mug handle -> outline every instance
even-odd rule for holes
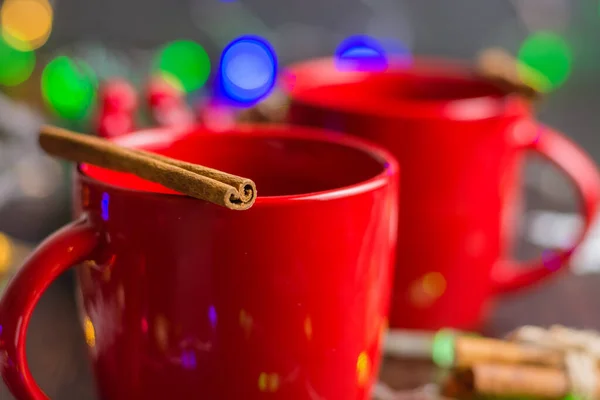
[[[0,372],[7,386],[17,400],[48,400],[46,394],[42,391],[33,378],[27,363],[26,354],[26,334],[31,315],[39,299],[43,293],[58,276],[72,266],[86,259],[98,244],[98,231],[94,229],[90,221],[84,217],[67,225],[49,237],[31,254],[17,273],[9,283],[0,301]]]
[[[526,287],[569,267],[569,261],[575,250],[583,241],[590,229],[595,217],[600,196],[600,174],[593,160],[580,148],[568,138],[552,129],[536,122],[531,122],[535,131],[527,130],[531,133],[535,133],[536,137],[521,144],[523,150],[536,151],[561,169],[574,184],[580,195],[581,209],[584,221],[583,229],[572,247],[565,250],[553,252],[551,258],[547,260],[542,259],[528,262],[519,262],[511,260],[500,261],[493,269],[493,280],[497,292],[509,292]],[[558,267],[547,267],[546,264]]]

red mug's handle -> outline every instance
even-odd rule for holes
[[[508,292],[522,288],[548,277],[570,265],[569,261],[575,250],[582,242],[589,231],[594,220],[600,196],[600,175],[594,161],[581,149],[565,136],[551,129],[536,122],[531,122],[535,130],[527,129],[536,136],[533,140],[528,140],[523,145],[523,150],[531,150],[537,152],[556,165],[559,169],[563,170],[574,184],[579,193],[582,204],[581,210],[584,220],[583,229],[573,246],[565,250],[554,252],[549,260],[539,260],[520,265],[521,263],[509,260],[502,261],[495,266],[493,278],[498,292]],[[524,122],[529,124],[529,120]]]
[[[48,398],[34,380],[27,364],[25,340],[27,330],[32,312],[42,294],[59,275],[74,265],[84,260],[93,250],[96,246],[98,241],[98,234],[87,219],[83,218],[64,227],[45,240],[29,257],[8,285],[0,301],[0,372],[6,384],[17,400],[47,400]]]

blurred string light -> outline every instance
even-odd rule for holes
[[[154,70],[162,75],[171,79],[175,78],[183,88],[188,93],[199,89],[204,86],[210,74],[211,66],[209,57],[203,47],[195,42],[187,40],[178,40],[164,46],[156,56]]]
[[[274,50],[268,41],[258,36],[246,35],[232,41],[225,49],[221,56],[219,68],[219,95],[239,106],[250,106],[264,98],[273,90],[278,70],[278,61]]]
[[[0,85],[9,86],[15,86],[20,84],[30,77],[35,67],[36,57],[33,51],[29,50],[21,50],[14,47],[5,40],[3,35],[0,39]],[[11,43],[15,43],[14,39]]]
[[[59,116],[66,119],[76,121],[81,120],[89,116],[96,98],[97,86],[97,78],[91,67],[86,63],[80,60],[76,61],[66,56],[59,56],[48,63],[44,69],[42,74],[41,83],[42,94],[47,104],[51,110]]]
[[[529,36],[522,44],[518,52],[518,59],[522,67],[519,68],[519,73],[523,81],[536,87],[536,89],[543,92],[547,92],[557,88],[563,84],[568,78],[571,72],[572,54],[569,45],[563,38],[556,34],[548,31],[540,31]]]
[[[46,0],[5,0],[0,11],[0,24],[2,31],[2,35],[5,41],[9,42],[12,46],[21,51],[37,49],[46,43],[51,33],[53,21],[53,11],[50,3]]]
[[[379,41],[372,37],[365,35],[354,35],[342,41],[335,51],[334,57],[336,68],[343,71],[382,71],[388,68],[388,58],[386,50]]]

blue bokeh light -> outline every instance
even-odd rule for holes
[[[197,366],[197,361],[195,353],[191,350],[186,350],[182,353],[181,360],[182,366],[187,369],[195,369]]]
[[[241,106],[251,106],[268,95],[274,87],[276,80],[278,69],[277,57],[273,48],[266,40],[257,36],[246,35],[232,41],[225,49],[221,56],[219,72],[219,95]]]
[[[208,317],[212,327],[215,328],[217,323],[217,313],[215,307],[211,305],[208,310]]]
[[[338,70],[347,71],[382,71],[387,69],[388,65],[388,57],[387,52],[382,44],[378,40],[366,35],[356,35],[343,40],[337,48],[334,57],[336,66]]]
[[[107,193],[103,193],[101,201],[101,216],[104,221],[108,221],[109,217],[109,194]]]

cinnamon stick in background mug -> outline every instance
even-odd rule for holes
[[[402,68],[391,63],[386,72],[338,71],[333,59],[320,59],[298,63],[285,72],[290,81],[283,80],[283,88],[292,99],[288,119],[291,123],[326,128],[368,139],[385,147],[395,155],[402,167],[397,263],[389,328],[434,330],[449,327],[465,330],[478,330],[497,296],[531,286],[568,268],[574,249],[584,240],[595,216],[600,195],[600,175],[592,159],[570,139],[533,119],[530,101],[514,93],[508,93],[493,82],[476,73],[470,63],[416,58],[410,67]],[[522,169],[525,153],[538,153],[557,166],[573,183],[579,195],[584,224],[574,246],[564,251],[559,251],[549,260],[539,259],[524,263],[512,259],[508,253],[517,233],[519,211],[522,207]]]
[[[74,175],[74,213],[76,220],[47,239],[32,254],[7,287],[0,302],[0,336],[0,373],[17,400],[47,399],[28,368],[25,349],[29,318],[41,295],[58,275],[76,264],[78,306],[100,400],[230,399],[273,400],[307,399],[316,394],[327,399],[370,400],[371,389],[377,378],[389,303],[397,227],[397,214],[399,165],[388,152],[365,141],[311,128],[269,125],[239,125],[229,130],[214,132],[203,126],[153,129],[111,138],[114,144],[134,150],[150,151],[167,157],[251,178],[261,190],[252,208],[240,213],[176,193],[157,183],[130,174],[86,164],[79,165]]]
[[[477,57],[475,65],[475,72],[484,78],[490,81],[507,93],[514,93],[529,101],[535,101],[540,99],[542,93],[546,91],[546,87],[545,79],[540,73],[520,62],[503,49],[497,48],[490,48],[481,52]]]

